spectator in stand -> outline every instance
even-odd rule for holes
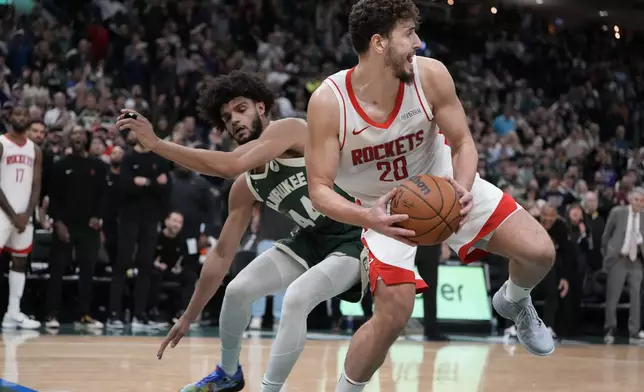
[[[592,240],[592,250],[589,255],[587,262],[589,267],[594,271],[601,269],[602,265],[601,243],[605,225],[605,220],[599,215],[598,208],[598,200],[596,192],[587,192],[582,199],[582,207],[584,208],[585,220],[588,224],[591,233],[593,233]]]
[[[569,240],[572,246],[572,259],[566,261],[570,267],[570,273],[567,277],[569,285],[568,294],[562,301],[562,313],[568,321],[565,323],[560,323],[560,332],[565,335],[570,336],[577,331],[578,326],[577,322],[580,318],[580,310],[581,300],[584,278],[590,274],[593,270],[589,265],[594,249],[594,239],[595,233],[593,233],[589,221],[587,221],[581,205],[576,203],[569,206],[567,217],[567,221],[569,232]]]
[[[113,273],[110,291],[110,317],[108,328],[123,329],[122,300],[127,268],[131,268],[136,249],[136,266],[138,273],[135,280],[134,297],[134,315],[131,325],[143,328],[147,326],[147,301],[149,293],[150,279],[154,261],[154,254],[158,233],[158,226],[168,210],[168,205],[171,188],[169,162],[152,153],[137,142],[132,150],[124,156],[120,166],[120,181],[122,192],[118,231],[118,256],[113,268]]]
[[[516,121],[512,113],[513,113],[511,106],[507,105],[504,112],[495,118],[493,124],[494,131],[500,136],[503,137],[508,135],[516,131]]]
[[[167,326],[167,320],[173,319],[175,315],[186,308],[194,289],[194,285],[198,278],[198,274],[194,266],[186,267],[185,263],[188,249],[185,241],[180,235],[184,221],[182,215],[177,212],[172,212],[165,218],[164,227],[159,234],[157,242],[156,251],[150,289],[149,302],[150,311],[149,318],[158,326]],[[160,318],[161,313],[157,307],[161,296],[161,289],[164,281],[174,281],[179,283],[179,295],[173,294],[169,296],[169,310],[171,317]]]
[[[58,127],[64,129],[76,123],[76,114],[67,108],[66,97],[64,92],[58,92],[54,94],[54,107],[46,111],[44,117],[44,122],[47,127]]]
[[[218,193],[206,179],[181,166],[176,165],[170,176],[172,187],[170,202],[171,210],[181,215],[182,227],[180,239],[185,242],[185,250],[181,269],[186,273],[182,276],[186,278],[183,284],[194,286],[198,272],[200,264],[199,259],[202,250],[209,247],[209,237],[213,238],[219,233],[217,224],[221,219],[217,214],[216,208]],[[178,311],[183,311],[188,302],[182,302]],[[190,282],[189,278],[194,275],[195,280]],[[189,295],[192,291],[192,287],[188,285]],[[179,313],[176,317],[180,317]]]
[[[641,329],[640,308],[641,285],[643,276],[644,234],[644,188],[639,187],[632,190],[629,196],[630,205],[614,207],[610,212],[602,239],[602,252],[604,256],[604,268],[608,273],[605,310],[605,342],[609,344],[614,342],[617,325],[617,306],[626,280],[628,280],[630,311],[628,326],[631,343],[640,343],[644,338],[644,333]]]
[[[555,175],[549,179],[548,186],[545,193],[545,200],[557,210],[558,215],[565,217],[568,205],[576,201],[577,200],[570,183],[575,179],[569,176],[563,180],[562,180]]]
[[[107,203],[105,217],[103,224],[104,244],[110,263],[114,266],[118,256],[118,219],[121,207],[122,191],[120,175],[120,168],[124,153],[123,147],[118,146],[113,146],[110,155],[110,167],[107,176]]]
[[[543,321],[548,327],[553,337],[557,336],[555,332],[561,301],[568,295],[569,289],[569,277],[574,273],[575,259],[573,244],[569,241],[569,230],[564,220],[560,218],[555,208],[550,205],[546,204],[540,209],[539,218],[541,223],[550,235],[554,243],[557,252],[555,264],[555,268],[552,268],[539,285],[537,285],[534,291],[537,297],[541,297],[545,299],[543,314]],[[512,326],[505,331],[505,335],[516,336],[516,327]],[[562,325],[566,323],[561,322]]]
[[[75,126],[70,135],[72,153],[55,163],[50,180],[50,214],[54,221],[54,232],[51,249],[50,277],[46,305],[48,318],[45,327],[56,328],[60,326],[57,316],[60,306],[63,275],[72,258],[75,249],[75,260],[80,266],[79,289],[80,304],[77,323],[88,328],[102,328],[103,324],[91,316],[92,293],[94,272],[100,245],[100,233],[107,198],[106,168],[104,163],[88,155],[88,133],[80,126]]]

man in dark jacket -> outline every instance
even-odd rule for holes
[[[104,325],[90,316],[94,270],[100,246],[100,233],[106,201],[107,177],[106,165],[101,161],[88,155],[87,150],[89,146],[88,134],[81,126],[73,128],[70,136],[72,149],[72,154],[56,162],[53,166],[49,189],[50,205],[49,215],[54,219],[54,232],[51,249],[50,279],[48,283],[48,292],[46,305],[48,314],[47,328],[59,328],[57,313],[60,307],[62,280],[65,269],[72,257],[72,249],[76,250],[76,260],[80,266],[79,289],[80,306],[78,323],[89,328],[100,328]]]
[[[556,248],[556,258],[555,265],[536,288],[536,292],[541,292],[541,295],[545,297],[545,302],[543,320],[554,336],[554,329],[558,310],[563,299],[568,295],[569,287],[569,277],[577,271],[576,255],[574,245],[570,240],[570,229],[564,220],[560,218],[555,208],[550,205],[545,205],[541,211],[540,219],[541,223],[548,232]]]
[[[173,185],[170,204],[171,210],[180,214],[183,222],[179,237],[183,243],[185,251],[184,259],[182,265],[184,286],[187,286],[188,294],[180,304],[179,312],[184,310],[192,292],[192,288],[197,279],[199,272],[199,258],[201,249],[208,247],[208,237],[217,237],[222,217],[220,211],[216,208],[217,204],[216,192],[206,179],[189,170],[177,165],[170,175],[171,181]],[[166,226],[170,222],[166,218]]]
[[[137,273],[134,291],[134,317],[132,321],[133,326],[142,327],[147,326],[147,301],[155,249],[160,223],[167,213],[170,193],[170,163],[137,143],[132,151],[125,155],[120,167],[120,181],[122,190],[121,209],[119,215],[118,240],[118,256],[113,268],[113,274],[110,292],[110,318],[107,323],[109,328],[120,329],[124,328],[122,309],[122,299],[127,270],[132,266],[132,261],[136,249],[136,265]]]

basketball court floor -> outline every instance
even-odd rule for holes
[[[366,388],[365,392],[497,392],[501,391],[526,392],[618,391],[623,392],[644,391],[644,348],[621,345],[611,346],[575,343],[560,345],[552,357],[535,357],[516,345],[483,339],[442,344],[400,340],[392,349],[384,365]],[[106,336],[60,333],[55,335],[30,331],[6,332],[1,335],[0,359],[3,369],[0,391],[80,392],[155,391],[178,391],[184,384],[206,375],[216,364],[219,357],[218,338],[210,336],[214,331],[196,331],[173,349],[168,349],[162,361],[156,360],[156,352],[162,336],[129,334]],[[333,392],[349,343],[348,337],[312,333],[308,343],[283,392]],[[248,391],[258,392],[272,342],[270,335],[253,335],[244,341],[242,357]]]

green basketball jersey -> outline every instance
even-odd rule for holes
[[[363,247],[361,241],[362,228],[349,225],[335,221],[323,215],[314,209],[308,194],[308,186],[304,158],[275,159],[267,163],[263,173],[253,174],[249,172],[245,173],[248,186],[257,200],[264,203],[269,207],[289,217],[296,223],[297,227],[288,238],[277,241],[275,247],[293,258],[307,269],[319,263],[330,255],[336,253],[343,254],[360,260]],[[368,280],[367,275],[361,268],[361,280],[353,288],[337,297],[352,302],[359,302],[366,286]],[[334,190],[349,200],[354,201],[348,194],[336,186]]]
[[[269,207],[291,218],[301,230],[329,235],[336,235],[356,231],[356,227],[337,222],[323,215],[314,209],[308,195],[308,185],[304,157],[299,158],[277,159],[271,161],[267,164],[264,172],[257,174],[246,173],[246,180],[251,191],[257,200],[263,202]],[[349,200],[354,201],[354,199],[336,186],[336,191]]]

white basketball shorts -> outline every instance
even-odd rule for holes
[[[497,229],[515,212],[522,208],[510,195],[504,193],[494,185],[482,179],[477,175],[472,187],[473,200],[474,204],[467,221],[457,233],[448,238],[446,242],[459,256],[464,263],[469,263],[480,259],[486,255],[487,243]],[[393,285],[407,283],[415,283],[417,292],[421,292],[427,289],[427,285],[414,270],[416,251],[416,247],[410,246],[372,230],[363,230],[362,241],[368,252],[369,264],[369,274],[371,290],[375,291],[377,279],[382,279],[386,285]]]
[[[22,233],[21,233],[15,228],[6,215],[3,212],[0,216],[0,251],[4,250],[18,257],[25,257],[31,253],[33,240],[33,226],[30,222]]]

